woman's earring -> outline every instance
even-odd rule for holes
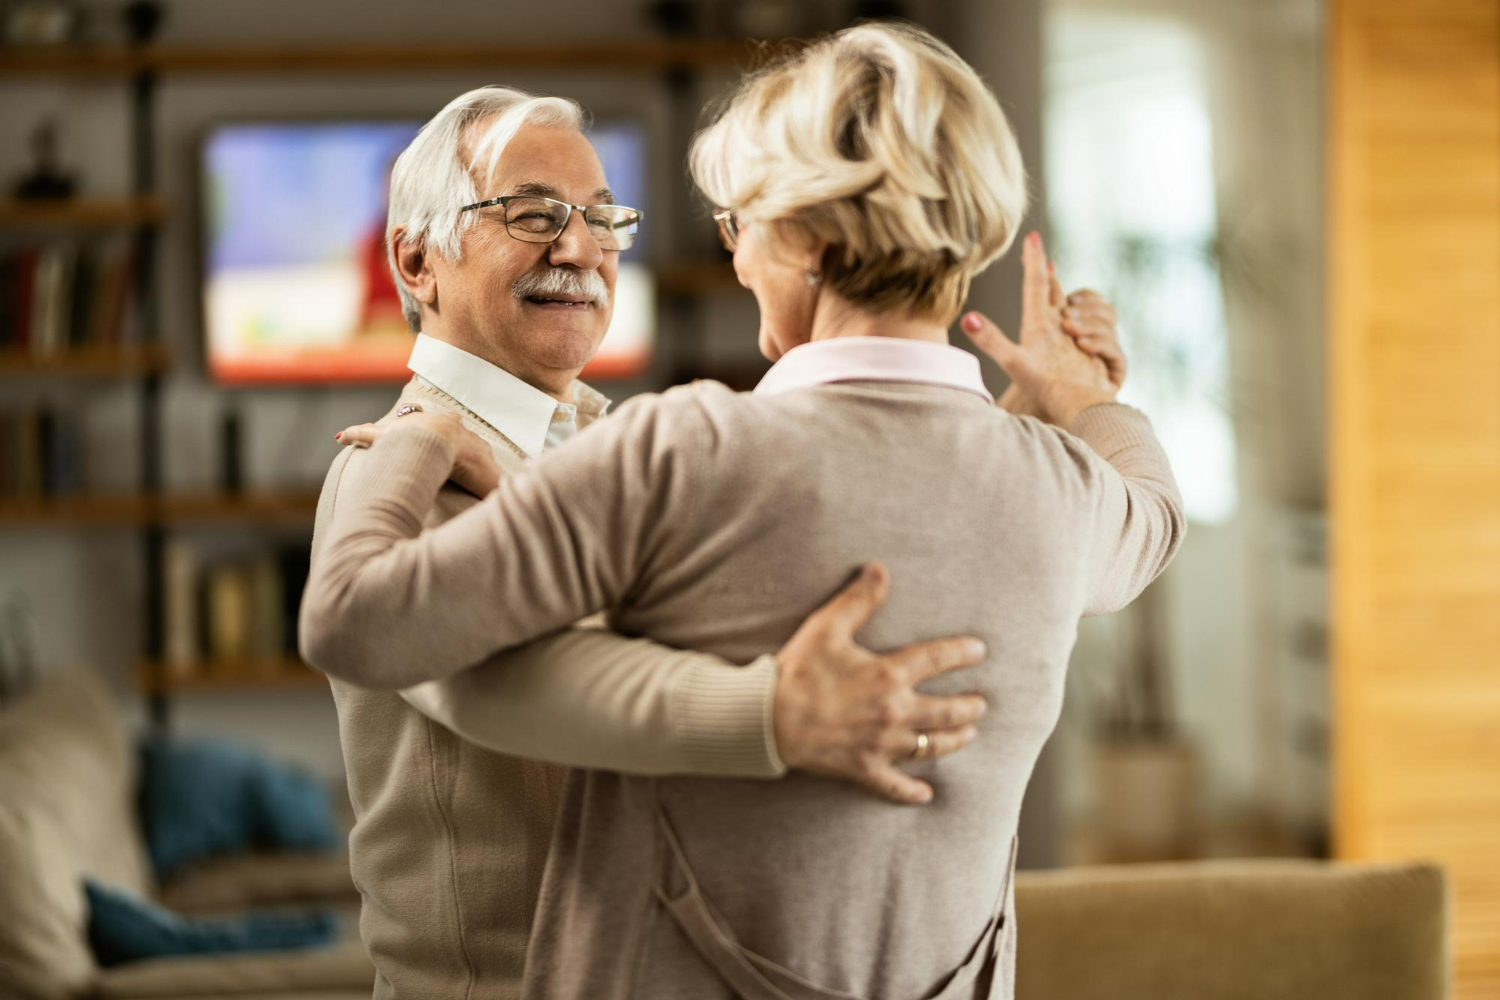
[[[805,272],[805,280],[809,286],[817,286],[822,281],[822,276],[820,272],[810,269]]]

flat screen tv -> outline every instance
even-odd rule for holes
[[[226,124],[212,130],[202,145],[204,276],[203,301],[209,371],[221,383],[246,385],[401,381],[413,340],[402,316],[384,251],[388,177],[394,159],[416,134],[420,122],[385,122],[256,123]],[[656,324],[654,280],[635,248],[622,254],[611,328],[585,377],[609,379],[637,376],[649,365]],[[597,122],[589,132],[619,202],[646,210],[646,140],[642,126],[629,122]]]

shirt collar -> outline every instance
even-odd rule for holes
[[[567,411],[567,405],[504,370],[466,351],[430,336],[418,334],[407,367],[470,410],[532,458],[543,450],[554,414]],[[591,387],[575,381],[573,385],[576,406],[581,425],[602,416],[611,402]]]
[[[854,381],[903,382],[951,388],[973,393],[992,403],[993,397],[983,383],[978,360],[974,355],[951,345],[901,338],[873,337],[843,337],[798,345],[785,353],[766,374],[754,390],[756,394],[769,395],[828,383]]]

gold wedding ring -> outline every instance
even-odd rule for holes
[[[414,403],[403,406],[396,411],[395,417],[399,418],[414,413],[423,412],[423,407],[419,404]]]
[[[916,746],[911,755],[911,759],[920,759],[924,757],[928,754],[930,747],[930,737],[924,732],[918,732],[917,737]]]

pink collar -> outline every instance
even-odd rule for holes
[[[978,358],[964,350],[948,345],[902,338],[870,337],[847,337],[802,344],[786,352],[765,375],[755,389],[756,394],[771,395],[796,389],[837,382],[866,381],[911,383],[951,388],[971,392],[992,403],[994,399],[982,381]]]

